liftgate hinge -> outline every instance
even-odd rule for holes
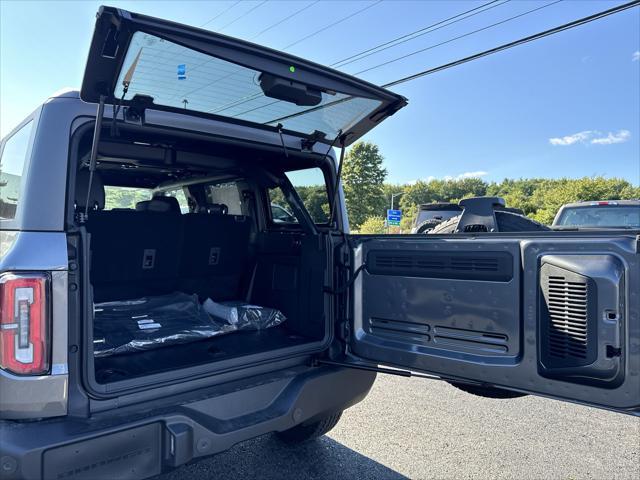
[[[355,369],[375,372],[377,373],[388,374],[405,377],[415,377],[436,380],[447,380],[439,376],[412,372],[407,370],[396,369],[381,367],[377,365],[358,362],[344,362],[317,358],[313,358],[311,361],[311,367],[318,367],[323,365]]]

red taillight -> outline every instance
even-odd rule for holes
[[[0,367],[15,374],[34,375],[47,373],[49,369],[49,338],[48,277],[43,274],[19,274],[8,273],[0,275]]]

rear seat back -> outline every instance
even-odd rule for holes
[[[244,216],[228,215],[226,205],[213,205],[206,213],[193,213],[182,215],[177,200],[172,197],[158,197],[138,203],[135,209],[104,210],[104,188],[98,173],[95,173],[92,195],[88,196],[91,210],[85,225],[91,236],[91,280],[94,290],[94,301],[99,302],[165,294],[178,290],[199,295],[202,300],[209,297],[215,300],[242,299],[241,285],[247,270],[250,233],[251,229],[249,218]],[[76,201],[78,209],[86,204],[87,193],[86,186]],[[84,183],[87,175],[79,175]]]
[[[180,213],[166,208],[166,201],[157,202],[155,199],[145,202],[146,206],[137,206],[136,211],[130,210],[95,211],[90,214],[86,225],[88,230],[92,234],[91,245],[92,255],[91,276],[95,301],[132,298],[147,295],[155,295],[169,293],[176,290],[182,237],[181,233],[182,222]]]
[[[249,217],[225,214],[226,208],[222,207],[211,210],[219,213],[192,213],[183,215],[184,229],[180,270],[180,286],[183,291],[196,293],[203,299],[209,297],[218,300],[241,299],[240,285],[247,270],[250,230]]]

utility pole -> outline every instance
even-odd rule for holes
[[[405,192],[400,192],[393,194],[392,192],[391,197],[391,208],[389,209],[393,210],[394,208],[394,198],[402,195]]]
[[[403,192],[399,192],[395,193],[392,193],[391,196],[391,201],[390,210],[394,210],[394,199],[399,196],[400,196],[405,193]],[[387,221],[387,233],[391,232],[390,231],[390,226],[388,225],[389,221],[387,217],[386,223]]]

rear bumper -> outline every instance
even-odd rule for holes
[[[353,370],[322,367],[309,370],[303,373],[258,383],[239,389],[237,385],[230,386],[224,391],[196,400],[136,413],[124,409],[87,420],[69,418],[28,423],[0,422],[0,480],[21,479],[122,478],[135,479],[153,476],[168,468],[179,466],[195,458],[221,452],[240,442],[269,432],[285,430],[294,426],[349,407],[362,400],[370,389],[375,379],[375,373]]]

